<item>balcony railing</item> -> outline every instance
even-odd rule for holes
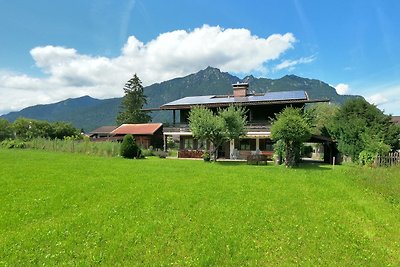
[[[245,127],[247,132],[269,132],[271,127],[271,123],[266,121],[267,122],[253,122],[247,123]],[[168,126],[164,126],[163,129],[164,133],[179,133],[190,132],[190,129],[188,124],[172,124]]]

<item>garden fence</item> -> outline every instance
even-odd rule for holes
[[[391,166],[398,165],[400,164],[400,152],[395,152],[393,153],[389,153],[385,155],[378,155],[375,161],[376,166],[381,167]]]

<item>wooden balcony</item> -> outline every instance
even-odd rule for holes
[[[270,132],[271,126],[271,122],[270,122],[264,121],[266,122],[250,122],[246,124],[246,132]],[[188,124],[171,124],[171,125],[163,127],[164,134],[170,134],[168,133],[174,134],[178,134],[180,133],[185,134],[190,133],[190,129]]]

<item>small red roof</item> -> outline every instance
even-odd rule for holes
[[[143,135],[153,135],[161,126],[162,128],[162,123],[149,123],[145,124],[124,124],[118,127],[118,128],[111,132],[111,134],[122,134]]]

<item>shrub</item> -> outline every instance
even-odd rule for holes
[[[207,151],[203,153],[202,157],[205,162],[209,162],[211,158],[211,156],[209,152]]]
[[[274,154],[273,157],[276,164],[278,165],[282,164],[283,160],[285,157],[285,144],[283,140],[278,140],[273,146],[274,150]]]
[[[154,154],[160,158],[166,158],[168,156],[168,152],[167,152],[160,150],[161,151],[156,151]]]
[[[156,155],[155,151],[154,151],[150,149],[143,149],[142,152],[142,156],[145,157],[154,156]]]
[[[15,148],[23,149],[27,147],[26,143],[24,141],[18,140],[5,140],[1,142],[1,145],[2,147],[10,149]]]
[[[370,151],[363,150],[359,155],[359,161],[361,165],[365,165],[370,166],[373,164],[376,157],[376,153],[374,153]]]
[[[121,156],[125,158],[129,158],[131,159],[136,158],[140,158],[141,154],[141,150],[140,149],[137,145],[133,136],[128,134],[124,136],[121,146]]]
[[[301,150],[301,154],[303,157],[307,157],[311,158],[313,150],[312,146],[308,145],[303,145],[301,149],[302,151]]]

